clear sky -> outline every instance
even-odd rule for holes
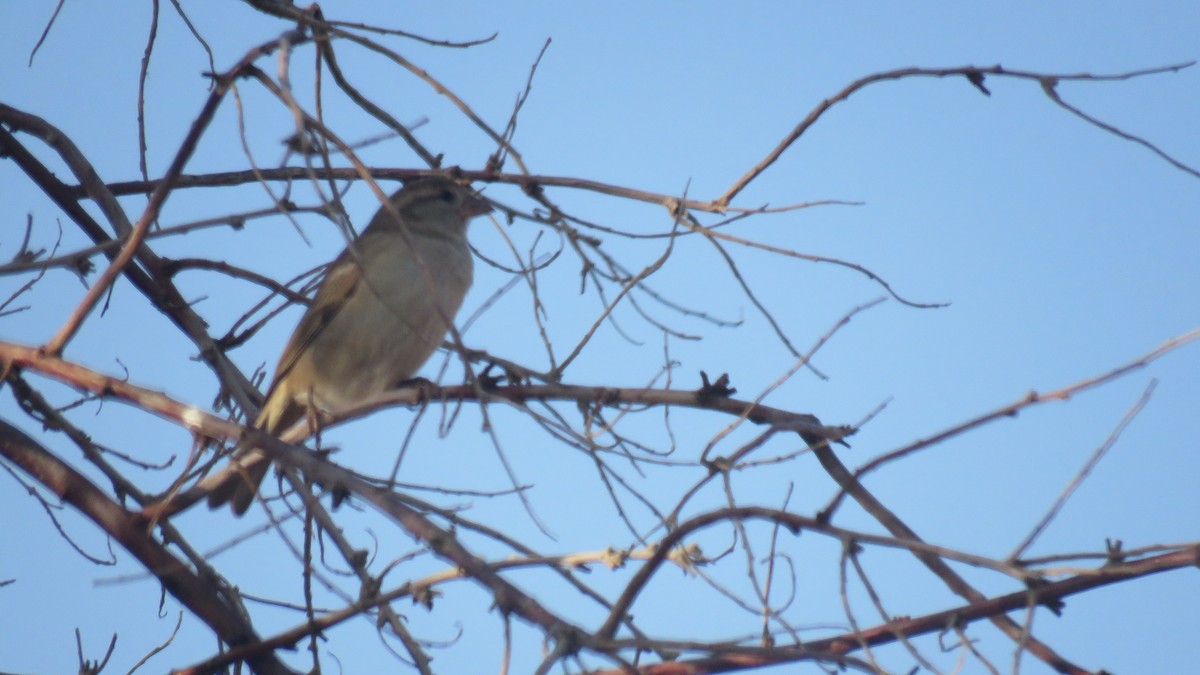
[[[870,269],[907,300],[950,305],[918,310],[890,298],[838,332],[813,361],[826,380],[802,369],[765,402],[852,425],[887,402],[842,455],[851,467],[1012,401],[1107,372],[1200,325],[1200,181],[1142,146],[1098,129],[1049,102],[1036,82],[988,78],[986,97],[962,78],[920,78],[872,85],[836,106],[734,202],[745,207],[827,200],[862,202],[751,218],[724,231],[801,253],[842,259]],[[979,65],[1051,73],[1116,73],[1200,59],[1200,4],[1190,2],[846,3],[444,2],[439,3],[327,2],[325,17],[365,21],[442,39],[497,38],[465,51],[383,39],[445,83],[495,128],[503,127],[544,40],[551,38],[513,140],[533,174],[578,177],[655,192],[713,199],[764,156],[812,108],[858,77],[893,68]],[[871,474],[866,485],[929,542],[1002,558],[1021,540],[1154,379],[1153,397],[1033,548],[1035,554],[1102,550],[1106,537],[1134,546],[1200,540],[1197,440],[1200,434],[1200,345],[1190,345],[1101,388],[981,428]],[[100,658],[113,631],[120,635],[110,672],[123,672],[171,633],[179,609],[170,599],[157,619],[158,587],[148,581],[113,582],[139,570],[122,550],[111,568],[86,563],[54,530],[39,503],[6,473],[0,480],[0,580],[16,580],[0,589],[0,672],[64,673],[77,667],[72,630],[81,628],[88,658]],[[0,102],[43,117],[70,135],[108,181],[138,180],[137,76],[150,18],[148,3],[68,3],[32,63],[30,52],[52,11],[49,3],[0,3]],[[1136,581],[1068,601],[1063,618],[1038,613],[1036,634],[1078,664],[1119,673],[1179,672],[1193,663],[1200,580],[1192,570]],[[795,363],[709,244],[685,238],[650,284],[682,304],[743,324],[725,329],[654,306],[654,316],[701,340],[667,339],[676,387],[698,387],[700,371],[729,374],[741,397],[755,398]],[[512,416],[501,416],[497,436],[535,511],[556,539],[541,534],[516,500],[433,496],[550,554],[632,544],[589,461]],[[121,284],[104,316],[94,315],[66,356],[202,407],[211,406],[215,382],[187,342],[127,284]],[[1200,66],[1178,72],[1116,82],[1061,82],[1056,91],[1073,106],[1154,144],[1193,169],[1200,167]],[[888,294],[878,283],[846,267],[800,261],[731,246],[745,280],[802,352],[852,308]],[[495,145],[426,85],[379,57],[342,43],[338,54],[355,84],[453,164],[479,170]],[[172,258],[210,256],[284,280],[334,257],[342,239],[324,220],[299,219],[311,245],[282,217],[160,240],[155,250]],[[207,95],[205,53],[166,3],[145,92],[150,176],[161,175]],[[698,580],[665,568],[634,609],[660,637],[744,637],[758,630],[757,620]],[[493,672],[501,634],[484,592],[466,584],[448,587],[433,613],[411,608],[413,630],[427,640],[459,643],[433,651],[440,673]],[[504,490],[510,482],[472,410],[443,440],[430,425],[404,461],[403,479],[475,490]],[[626,306],[615,314],[626,337],[606,324],[565,377],[570,383],[640,386],[654,379],[664,358],[664,335]],[[0,161],[0,260],[15,254],[30,214],[35,247],[81,248],[86,240],[9,161]],[[89,404],[71,413],[101,441],[152,462],[187,453],[188,434],[126,406]],[[793,548],[798,600],[785,616],[799,627],[845,626],[837,589],[837,545],[806,534]],[[836,490],[811,457],[734,476],[738,504],[788,507],[811,516]],[[523,284],[501,298],[466,332],[467,343],[536,368],[548,367]],[[592,324],[602,304],[593,292],[579,294],[579,265],[567,252],[539,276],[548,334],[560,359]],[[236,3],[183,3],[222,70],[287,27]],[[891,613],[914,615],[959,604],[930,574],[902,555],[871,549],[862,559]],[[77,277],[56,270],[20,301],[33,309],[0,318],[0,338],[26,344],[45,342],[85,292]],[[294,560],[267,534],[215,559],[245,591],[271,597],[299,597]],[[194,271],[176,280],[218,336],[262,296],[258,289]],[[662,233],[670,224],[663,210],[558,188],[549,194],[576,216],[626,231]],[[167,226],[266,206],[269,198],[254,185],[175,192],[160,219]],[[276,166],[291,128],[287,113],[247,83],[240,88],[250,145],[260,166]],[[333,631],[326,668],[355,674],[396,668],[366,621]],[[187,169],[188,174],[247,169],[230,98]],[[554,252],[558,239],[528,223],[479,223],[470,236],[481,254],[512,264],[501,229],[523,254]],[[233,355],[244,371],[271,367],[298,314],[293,308]],[[145,667],[155,673],[206,657],[215,648],[204,627],[186,615],[177,643]],[[673,460],[692,461],[728,419],[678,414]],[[341,98],[327,79],[327,121],[348,141],[372,138],[382,127]],[[413,413],[401,408],[346,426],[329,437],[349,450],[407,424]],[[668,510],[701,474],[695,468],[627,476]],[[387,559],[416,549],[379,521],[347,515],[355,540]],[[182,520],[204,549],[255,526],[221,514],[194,513]],[[636,270],[662,255],[665,240],[609,237],[604,246]],[[587,626],[597,613],[537,576],[512,576]],[[361,152],[373,167],[420,167],[418,159],[395,138]],[[511,278],[481,262],[461,322]],[[23,416],[5,389],[0,413],[74,461],[79,454]],[[1002,670],[1012,670],[1011,643],[985,624],[971,633]],[[85,551],[107,558],[105,539],[83,520],[66,514],[64,527]],[[396,443],[383,453],[341,454],[342,463],[365,472],[389,472]],[[349,217],[361,226],[377,206],[368,190],[358,186],[345,197]],[[539,659],[537,638],[523,627],[513,672],[528,672]],[[263,633],[295,624],[299,615],[253,605]],[[711,570],[747,594],[743,553]],[[595,568],[586,580],[612,593],[632,574]],[[970,570],[970,579],[993,594],[1018,590],[1012,581]],[[632,424],[648,443],[667,445],[660,418]],[[298,91],[309,78],[313,51],[303,47],[293,57]],[[487,195],[526,210],[532,205],[510,186],[491,186]],[[837,524],[878,532],[866,514],[847,506]],[[901,648],[881,651],[886,667],[904,673],[914,662]],[[732,544],[726,529],[696,538],[713,554]],[[723,504],[719,486],[702,494],[688,514]],[[921,650],[948,672],[955,662],[927,639]],[[856,591],[858,620],[874,626],[878,615]],[[433,573],[444,566],[426,555],[405,574]],[[29,279],[0,276],[0,300]],[[750,430],[719,446],[728,453],[754,435]],[[768,455],[793,450],[797,441],[776,439]],[[137,215],[145,198],[129,197],[122,203]],[[1020,672],[1048,671],[1027,656]],[[65,404],[71,393],[47,386]]]

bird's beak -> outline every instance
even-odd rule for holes
[[[492,207],[485,198],[478,194],[473,194],[463,201],[461,206],[460,211],[464,219],[469,219],[486,214],[492,211]]]

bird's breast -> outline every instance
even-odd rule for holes
[[[343,307],[314,342],[310,352],[315,372],[314,393],[330,407],[345,407],[380,393],[413,376],[441,343],[463,300],[472,280],[472,260],[464,241],[419,238],[416,254],[401,240],[373,246],[361,261],[362,273],[359,283]]]

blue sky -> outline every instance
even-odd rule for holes
[[[817,415],[827,423],[854,423],[888,401],[842,456],[852,466],[1018,399],[1107,372],[1200,324],[1200,182],[1138,145],[1105,133],[1053,105],[1034,82],[988,78],[989,98],[960,78],[920,78],[870,86],[834,108],[734,202],[745,208],[829,199],[862,202],[750,218],[727,232],[800,252],[848,260],[876,272],[907,299],[950,305],[919,310],[891,300],[858,316],[819,351],[814,363],[829,379],[802,370],[766,398],[768,404]],[[494,42],[463,51],[387,42],[450,86],[493,126],[502,128],[543,41],[552,38],[513,141],[533,173],[584,178],[657,192],[712,199],[767,153],[810,109],[858,77],[895,67],[987,65],[1049,73],[1114,73],[1196,60],[1200,6],[1186,2],[848,5],[831,3],[326,3],[325,14],[459,41],[498,33]],[[1192,344],[1099,389],[986,426],[871,474],[866,485],[928,541],[1000,558],[1019,542],[1154,378],[1154,396],[1032,550],[1037,554],[1100,550],[1108,537],[1132,546],[1197,540],[1200,347]],[[170,633],[178,608],[170,599],[157,620],[158,588],[149,582],[96,583],[138,571],[122,551],[112,569],[87,564],[53,531],[38,503],[6,476],[0,497],[12,533],[0,554],[0,615],[0,671],[61,672],[76,667],[72,630],[79,625],[92,659],[119,633],[114,670],[126,669]],[[75,140],[107,181],[138,179],[135,103],[149,10],[143,3],[68,4],[30,67],[26,64],[51,8],[0,5],[0,102],[43,116]],[[1065,616],[1037,615],[1037,635],[1082,666],[1119,672],[1171,672],[1190,662],[1200,581],[1179,571],[1069,600]],[[730,374],[741,397],[754,398],[795,362],[709,245],[686,237],[651,284],[679,302],[743,324],[725,329],[655,308],[656,316],[702,341],[668,340],[675,387],[698,387],[700,371]],[[587,458],[551,442],[518,416],[499,413],[498,438],[554,541],[539,533],[515,499],[443,498],[549,554],[631,544]],[[124,284],[105,315],[92,317],[66,356],[203,407],[215,396],[214,380],[186,341]],[[1063,82],[1057,90],[1070,104],[1155,144],[1193,168],[1200,166],[1200,68],[1120,82]],[[887,294],[878,284],[851,270],[730,247],[746,279],[801,351],[810,347],[849,309]],[[379,57],[341,43],[341,65],[372,100],[406,123],[450,164],[479,169],[494,145],[431,89]],[[342,239],[326,221],[302,219],[309,246],[283,218],[161,240],[155,249],[168,257],[213,256],[284,280],[334,257]],[[162,173],[206,96],[204,53],[166,5],[146,89],[150,174]],[[714,638],[753,635],[758,623],[696,579],[666,569],[634,608],[657,636]],[[470,410],[442,440],[428,424],[404,462],[404,479],[486,491],[509,487],[496,453]],[[442,672],[476,672],[499,655],[499,628],[482,590],[458,584],[431,613],[413,608],[413,629],[429,640],[461,642],[434,652]],[[663,360],[664,336],[625,306],[615,314],[630,340],[606,325],[565,377],[571,383],[638,386],[653,380]],[[0,259],[14,254],[29,213],[37,246],[52,246],[61,220],[64,251],[84,245],[82,237],[9,162],[0,162]],[[837,590],[837,544],[807,535],[792,543],[799,601],[786,614],[798,626],[845,624]],[[133,409],[110,403],[72,411],[100,440],[147,459],[187,452],[188,434]],[[778,506],[792,488],[791,510],[810,515],[833,495],[834,485],[808,456],[793,463],[733,476],[738,503]],[[499,299],[467,333],[467,342],[533,367],[547,367],[524,286]],[[547,330],[561,358],[589,327],[602,305],[593,293],[580,294],[578,263],[567,254],[540,275]],[[873,549],[863,559],[892,613],[913,615],[958,603],[907,556]],[[222,70],[286,26],[230,3],[187,8]],[[57,271],[24,297],[31,310],[0,319],[0,338],[31,345],[47,340],[85,291],[76,277]],[[245,591],[298,598],[295,565],[263,569],[279,542],[261,535],[216,560]],[[633,232],[662,232],[670,223],[661,209],[558,188],[549,194],[576,216]],[[189,272],[176,281],[219,335],[262,294],[221,277]],[[347,465],[366,472],[391,470],[394,443],[375,453],[352,451],[408,423],[413,413],[401,408],[330,433]],[[246,83],[240,89],[249,142],[261,167],[278,163],[291,122],[279,106]],[[162,215],[166,226],[267,205],[261,187],[175,192]],[[230,98],[187,169],[188,174],[247,169]],[[369,625],[361,622],[331,632],[330,652],[349,673],[394,667]],[[270,369],[298,314],[292,309],[233,356],[245,371]],[[676,460],[691,460],[729,420],[675,411]],[[500,230],[528,252],[540,230],[479,221],[470,235],[480,253],[511,263]],[[146,667],[156,672],[206,657],[214,646],[199,623],[186,617],[178,643]],[[371,138],[381,127],[334,93],[328,80],[327,120],[347,140]],[[182,520],[204,549],[253,526],[223,514],[193,513]],[[416,549],[379,522],[346,514],[363,546],[379,546],[381,560]],[[668,509],[700,474],[685,469],[648,474],[640,487]],[[544,601],[587,625],[597,614],[536,574],[515,575]],[[637,270],[662,254],[663,240],[607,238],[605,247]],[[418,167],[403,143],[393,140],[361,151],[374,167]],[[462,320],[510,278],[482,263]],[[1011,644],[988,626],[971,633],[1002,670],[1011,670]],[[537,664],[539,640],[519,626],[515,673]],[[96,529],[68,514],[66,529],[90,552],[106,550]],[[346,195],[348,214],[361,226],[377,206],[359,186]],[[741,551],[711,571],[746,593]],[[253,606],[263,632],[294,624],[297,614]],[[313,52],[304,47],[293,58],[296,86],[305,102]],[[660,418],[630,421],[640,438],[666,444]],[[587,581],[614,593],[631,573],[596,570]],[[989,593],[1017,590],[1008,579],[966,570]],[[865,513],[846,506],[838,525],[877,531]],[[903,649],[880,651],[886,667],[903,672],[913,664]],[[4,392],[0,415],[40,435]],[[514,188],[490,186],[487,195],[529,209]],[[724,530],[696,538],[708,552],[731,545]],[[404,572],[416,576],[444,567],[425,555]],[[955,661],[926,640],[921,649],[948,671]],[[723,502],[716,488],[701,495],[691,514]],[[873,609],[856,593],[859,621],[874,625]],[[77,456],[57,436],[38,436],[69,459]],[[557,239],[544,231],[535,251],[553,252]],[[0,298],[26,280],[0,277]],[[1029,657],[1021,672],[1047,672]],[[735,433],[725,451],[754,436]],[[144,199],[122,202],[136,215]],[[772,453],[796,446],[780,437]],[[48,385],[64,404],[71,393]]]

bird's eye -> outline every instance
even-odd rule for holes
[[[454,193],[450,190],[444,190],[440,193],[439,198],[443,201],[448,203],[452,203],[455,201],[455,197]]]

